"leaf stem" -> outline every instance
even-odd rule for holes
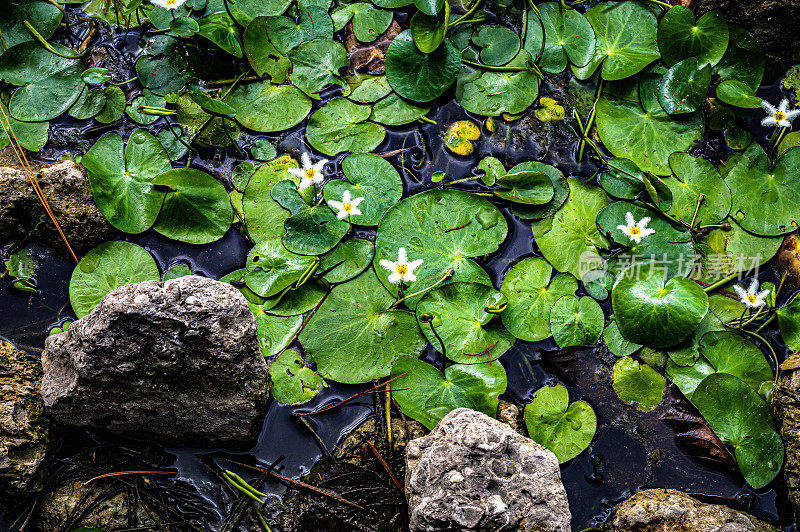
[[[718,281],[707,286],[703,289],[707,294],[725,285],[734,280],[738,279],[741,272],[735,272],[723,278]]]
[[[470,9],[457,19],[449,24],[447,28],[453,27],[461,22],[461,21],[466,19],[476,11],[482,2],[482,0],[476,0],[476,1],[470,8]]]
[[[399,299],[389,307],[389,310],[398,308],[399,304],[408,299],[424,293],[433,289],[451,277],[454,273],[454,269],[451,268],[447,270],[442,278],[432,285],[428,287],[411,294],[405,296]]]

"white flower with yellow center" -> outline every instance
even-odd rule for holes
[[[353,198],[349,190],[345,190],[343,194],[342,201],[328,200],[327,204],[338,211],[337,218],[340,220],[347,218],[351,216],[361,215],[363,213],[358,209],[358,205],[366,199],[362,197]]]
[[[324,166],[329,160],[322,159],[313,164],[308,153],[303,153],[301,157],[302,166],[299,168],[288,168],[287,171],[300,179],[298,187],[303,190],[314,184],[320,184],[324,181],[324,176],[322,171]]]
[[[631,212],[626,212],[626,225],[618,225],[617,228],[627,235],[630,240],[638,244],[646,237],[655,233],[655,230],[647,227],[647,225],[651,219],[650,217],[644,217],[637,223]]]
[[[182,6],[187,0],[152,0],[153,4],[165,9],[169,10],[173,10],[178,8]]]
[[[379,262],[380,266],[389,271],[388,281],[393,284],[398,284],[402,282],[412,282],[416,281],[416,277],[414,271],[424,262],[422,258],[409,262],[406,251],[404,247],[398,248],[398,258],[396,262],[390,261],[382,258]]]
[[[759,284],[757,280],[753,279],[748,290],[746,290],[740,285],[733,286],[740,298],[741,302],[751,309],[757,309],[766,305],[766,297],[769,295],[770,291],[769,289],[758,292]]]
[[[800,115],[800,109],[790,110],[788,109],[789,103],[788,99],[783,99],[780,103],[778,109],[766,101],[762,101],[761,105],[767,114],[767,117],[762,120],[761,124],[764,126],[772,126],[791,127],[791,123],[793,119]]]

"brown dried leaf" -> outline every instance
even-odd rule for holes
[[[402,31],[397,22],[393,20],[389,28],[372,43],[362,43],[357,40],[353,30],[352,23],[348,23],[345,27],[345,45],[350,57],[350,63],[351,69],[358,72],[363,72],[372,75],[381,75],[385,74],[384,62],[385,53],[393,39]]]

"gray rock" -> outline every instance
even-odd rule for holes
[[[541,531],[566,532],[570,530],[571,516],[564,487],[561,482],[559,464],[554,454],[537,443],[517,433],[507,425],[479,412],[460,407],[445,416],[429,435],[410,441],[406,449],[406,495],[408,499],[412,531],[456,530],[461,531]]]
[[[16,499],[23,494],[41,489],[42,479],[46,469],[47,455],[51,440],[50,432],[51,424],[44,411],[44,405],[39,393],[42,376],[41,362],[35,357],[17,350],[9,343],[0,341],[0,498]]]
[[[800,0],[694,0],[692,10],[699,16],[711,10],[716,10],[722,14],[728,23],[740,26],[750,32],[762,46],[766,55],[766,69],[765,82],[769,83],[781,75],[796,62],[792,56],[794,48],[800,41],[800,34],[797,30],[800,17]]]
[[[783,473],[787,486],[789,499],[796,512],[800,512],[800,371],[790,370],[784,373],[774,390],[772,404],[773,410],[786,451],[786,460]]]
[[[197,276],[186,276],[165,282],[147,281],[111,290],[90,314],[74,322],[68,331],[48,338],[42,358],[44,369],[42,393],[46,407],[57,420],[72,425],[101,428],[138,437],[173,443],[243,447],[248,445],[260,430],[266,410],[268,378],[267,367],[257,339],[255,319],[241,293],[229,284]]]
[[[703,503],[680,491],[668,489],[649,489],[638,493],[616,507],[604,526],[603,530],[617,532],[771,532],[778,530],[766,523],[744,513],[724,506]]]
[[[32,167],[44,195],[75,253],[87,250],[112,237],[115,231],[96,207],[85,169],[73,161],[64,161],[51,165],[43,166],[32,163]],[[60,252],[67,253],[66,247],[52,222],[46,218],[43,223],[38,224],[45,213],[26,174],[17,166],[3,166],[12,163],[6,151],[0,161],[0,243],[25,237],[38,226],[36,236],[49,246]]]

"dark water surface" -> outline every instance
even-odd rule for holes
[[[519,342],[501,358],[508,373],[509,395],[518,402],[528,402],[534,390],[553,380],[566,384],[573,396],[589,401],[598,416],[598,430],[591,448],[561,468],[573,516],[572,529],[578,531],[596,522],[610,507],[643,487],[667,487],[714,497],[752,511],[757,516],[789,525],[792,519],[780,482],[758,491],[750,490],[737,472],[700,459],[702,452],[680,437],[682,429],[669,421],[671,408],[687,404],[673,389],[659,408],[645,415],[620,402],[610,386],[612,360],[601,349],[557,350],[551,340],[535,344]],[[479,144],[471,157],[454,158],[443,148],[440,132],[455,120],[472,118],[452,100],[428,114],[440,125],[425,124],[388,128],[386,140],[375,152],[402,151],[387,158],[403,171],[406,195],[431,188],[430,175],[440,169],[453,179],[469,176],[482,157],[490,154],[499,157],[507,167],[526,160],[540,160],[557,165],[565,174],[590,178],[596,170],[589,162],[579,168],[574,159],[578,146],[573,142],[554,147],[539,146],[527,135],[498,122],[499,131]],[[228,513],[220,480],[204,463],[249,455],[267,466],[282,457],[282,474],[296,478],[306,473],[324,453],[311,432],[293,413],[310,411],[320,405],[332,404],[362,390],[367,386],[332,385],[306,406],[291,407],[272,402],[258,443],[247,452],[232,452],[220,449],[164,448],[171,463],[160,462],[161,468],[175,468],[180,474],[162,482],[179,484],[201,500],[210,522],[223,520]],[[12,288],[7,280],[0,281],[0,335],[28,352],[40,352],[49,328],[72,316],[67,297],[73,262],[37,246],[34,252],[38,268],[35,276],[41,293],[33,298]],[[151,231],[142,235],[124,237],[153,252],[162,272],[177,261],[187,262],[193,272],[216,279],[243,266],[251,245],[234,227],[222,240],[206,246],[194,246],[170,241]],[[124,136],[140,126],[123,120],[109,128],[69,119],[53,124],[53,141],[44,152],[53,159],[65,151],[82,153],[101,135],[113,130]],[[483,263],[497,285],[514,262],[538,254],[529,225],[514,218],[504,203],[498,202],[509,224],[509,237],[498,252]],[[341,436],[372,414],[372,397],[366,396],[344,407],[310,417],[310,422],[326,447],[331,448]],[[229,186],[232,167],[242,158],[235,150],[205,151],[193,159],[192,165],[207,170]],[[66,458],[82,447],[129,440],[82,430],[72,430],[58,457]],[[288,152],[296,156],[306,149],[303,143],[304,124],[282,135],[243,134],[244,144],[256,137],[270,139],[277,145],[279,153]],[[105,33],[99,42],[123,49],[129,61],[138,53],[137,34]],[[327,167],[331,175],[339,174],[340,156]],[[762,95],[777,99],[776,87],[764,87]],[[164,127],[164,118],[144,128],[154,132]],[[279,494],[283,488],[278,483],[268,484],[266,489]],[[754,132],[762,138],[764,132],[756,128]],[[0,530],[8,529],[0,520]]]

